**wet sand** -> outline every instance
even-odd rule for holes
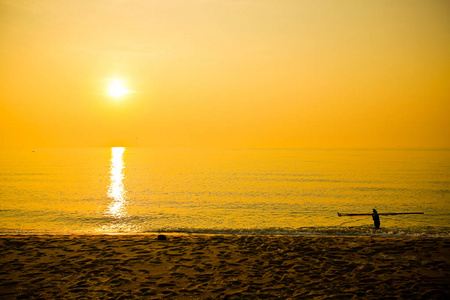
[[[157,235],[117,236],[98,235],[60,236],[0,236],[0,299],[131,299],[364,299],[450,299],[450,238],[402,238],[323,236],[196,235],[168,234],[167,240],[158,240]]]

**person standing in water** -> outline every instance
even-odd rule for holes
[[[380,228],[380,221],[379,216],[376,210],[377,209],[373,209],[372,217],[373,219],[375,228],[378,229]]]

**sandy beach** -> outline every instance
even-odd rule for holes
[[[164,298],[177,299],[413,299],[448,299],[450,292],[450,238],[395,238],[373,237],[316,236],[193,235],[167,234],[167,240],[158,240],[156,235],[103,235],[47,236],[28,235],[0,237],[0,299],[160,299]]]

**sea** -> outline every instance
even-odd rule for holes
[[[310,149],[168,149],[113,147],[107,148],[7,149],[0,149],[0,234],[128,234],[171,233],[303,235],[450,236],[450,150]],[[380,213],[424,212],[420,214],[381,216],[381,229],[375,230],[371,216],[338,216],[338,212],[371,214],[374,208]]]

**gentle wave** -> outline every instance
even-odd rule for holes
[[[301,236],[305,235],[350,236],[367,236],[390,237],[450,237],[450,227],[444,227],[440,228],[432,227],[403,228],[387,229],[374,229],[366,226],[356,227],[315,227],[291,228],[251,228],[245,229],[217,228],[213,229],[209,228],[163,228],[148,230],[140,230],[139,226],[131,227],[129,226],[120,228],[120,227],[101,226],[95,229],[85,230],[28,230],[6,229],[0,229],[0,235],[72,235],[76,234],[85,235],[118,234],[135,235],[146,234],[169,233],[192,234],[227,234],[236,235],[286,235]]]

